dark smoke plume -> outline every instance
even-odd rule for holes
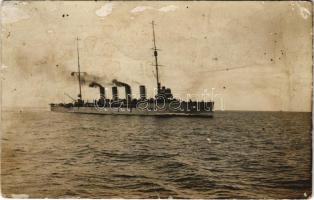
[[[81,84],[84,84],[82,85],[93,82],[98,82],[105,77],[101,77],[94,75],[89,74],[85,72],[81,72],[81,78],[80,76],[81,82]],[[78,72],[71,72],[71,76],[75,76],[75,78],[78,78]]]
[[[118,87],[124,87],[125,89],[125,95],[127,99],[131,100],[132,97],[131,86],[126,83],[121,82],[115,79],[114,80],[113,78],[112,83]]]
[[[96,82],[91,82],[89,85],[89,87],[98,87],[99,89],[100,94],[100,98],[103,99],[105,98],[105,88],[100,84]]]
[[[89,87],[94,87],[105,88],[100,84],[98,83],[93,81],[93,83],[92,81],[89,85]]]
[[[113,78],[112,83],[119,87],[129,87],[131,86],[126,83],[121,82],[115,79],[114,80]]]

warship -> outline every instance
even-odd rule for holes
[[[176,99],[173,95],[170,88],[163,86],[161,83],[159,75],[158,50],[156,46],[154,22],[152,20],[153,46],[153,51],[156,83],[155,94],[154,98],[148,98],[145,85],[139,85],[139,98],[133,98],[131,87],[129,84],[121,82],[116,79],[112,80],[112,88],[111,86],[112,95],[111,99],[107,98],[106,91],[107,91],[104,86],[94,81],[89,82],[89,87],[95,87],[99,88],[100,97],[92,102],[84,101],[82,97],[82,74],[80,66],[80,61],[78,39],[77,40],[77,62],[78,71],[71,73],[72,77],[74,74],[78,79],[79,92],[77,100],[68,95],[66,95],[72,99],[72,103],[50,103],[50,110],[54,112],[79,113],[86,114],[120,115],[132,115],[155,116],[188,116],[211,117],[213,116],[214,108],[214,101],[210,100],[209,101],[205,100],[199,101],[189,99],[187,100]],[[125,94],[125,98],[119,98],[118,91],[118,87],[124,87]]]

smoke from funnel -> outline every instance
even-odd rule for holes
[[[124,83],[117,80],[118,79],[114,79],[113,78],[112,83],[119,87],[123,87],[127,86],[131,87],[126,83]]]
[[[113,78],[112,83],[119,87],[125,87],[125,92],[126,100],[127,98],[129,102],[131,101],[132,97],[131,86],[126,83],[121,82],[115,79],[114,80]]]
[[[81,80],[81,84],[87,84],[93,82],[101,82],[99,81],[103,80],[107,78],[105,76],[101,77],[96,75],[89,74],[86,72],[81,72],[80,78]],[[71,72],[71,76],[76,77],[74,78],[78,78],[78,72]]]
[[[105,99],[105,89],[102,85],[98,83],[93,81],[93,83],[92,81],[89,85],[89,87],[98,87],[100,92],[100,99]]]

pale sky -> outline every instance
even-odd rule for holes
[[[220,109],[220,96],[224,101],[225,110],[302,111],[311,111],[312,71],[312,7],[310,2],[222,2],[209,2],[203,1],[185,2],[177,1],[153,2],[139,1],[135,2],[77,1],[49,1],[15,2],[2,3],[2,95],[4,107],[18,106],[42,107],[52,103],[71,101],[64,93],[74,97],[78,94],[77,82],[69,73],[77,70],[76,47],[76,36],[80,38],[80,54],[82,71],[100,77],[96,80],[110,89],[110,80],[116,79],[130,84],[134,93],[138,93],[138,85],[145,84],[151,96],[155,85],[152,48],[152,35],[151,20],[155,21],[157,47],[161,49],[159,55],[161,83],[170,88],[176,96],[182,96],[187,93],[200,93],[206,88],[210,94],[213,87],[216,96],[216,109]],[[83,97],[91,100],[98,97],[98,89],[83,86]]]

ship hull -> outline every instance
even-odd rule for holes
[[[211,111],[175,111],[167,109],[161,110],[144,110],[136,108],[108,108],[86,107],[77,107],[51,106],[51,111],[55,112],[70,113],[90,114],[109,115],[124,115],[151,116],[185,116],[206,117],[213,117],[213,112]]]

